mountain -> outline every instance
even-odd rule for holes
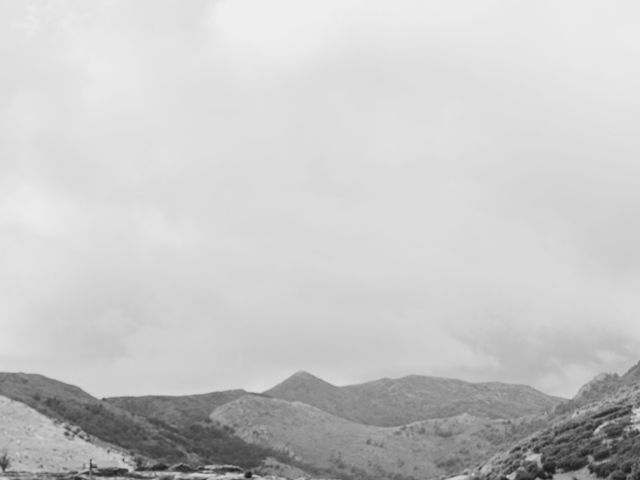
[[[303,402],[340,417],[363,424],[381,426],[397,426],[425,419],[455,416],[465,413],[493,418],[514,418],[526,415],[539,414],[552,409],[564,400],[544,394],[528,386],[497,383],[473,383],[452,379],[414,375],[395,379],[383,379],[361,384],[338,387],[305,372],[298,372],[281,383],[263,393],[277,399]]]
[[[621,375],[614,373],[602,373],[598,375],[581,387],[575,396],[571,399],[556,406],[554,410],[555,414],[561,414],[574,411],[586,405],[589,405],[614,396],[618,394],[623,394],[631,390],[640,382],[640,362]]]
[[[132,461],[127,452],[90,438],[80,428],[64,423],[56,422],[21,402],[15,401],[0,395],[0,444],[7,452],[11,459],[11,469],[22,471],[46,471],[83,470],[90,459],[100,467],[129,467]]]
[[[622,382],[628,384],[632,384],[637,383],[640,379],[640,362],[638,362],[625,373],[621,378]]]
[[[597,401],[610,395],[622,385],[622,377],[615,373],[602,373],[581,387],[572,400],[577,405],[582,405]]]
[[[465,414],[444,419],[431,419],[397,427],[382,427],[357,423],[331,414],[305,403],[258,396],[245,396],[216,408],[210,416],[213,422],[230,428],[245,441],[273,448],[287,455],[290,461],[311,465],[316,471],[342,478],[369,478],[396,479],[431,478],[454,473],[488,456],[506,441],[530,429],[530,420],[492,419]]]
[[[517,480],[532,480],[536,478],[549,478],[557,471],[568,472],[587,471],[595,477],[613,480],[640,480],[640,366],[636,365],[623,375],[602,373],[582,387],[574,398],[557,408],[549,425],[518,441],[496,455],[478,469],[477,474],[487,480],[499,479],[508,476]],[[572,473],[569,477],[579,475]]]
[[[548,417],[539,413],[553,408],[560,400],[524,386],[495,383],[475,384],[458,380],[418,376],[379,380],[356,385],[338,387],[305,372],[299,372],[262,395],[239,390],[182,396],[119,397],[99,400],[81,389],[40,375],[17,373],[0,373],[0,394],[31,408],[57,425],[68,425],[69,434],[91,444],[167,462],[208,463],[231,463],[247,468],[261,467],[270,472],[309,472],[347,479],[375,478],[397,480],[450,475],[482,461],[509,444],[546,424]]]
[[[169,462],[230,463],[249,468],[256,466],[269,457],[278,457],[277,452],[245,442],[226,429],[210,424],[205,416],[204,421],[175,426],[156,418],[148,418],[127,410],[105,400],[99,400],[75,386],[67,384],[36,374],[14,373],[0,373],[0,394],[27,405],[50,419],[77,427],[86,433],[87,439],[103,441],[149,458]]]
[[[212,411],[222,405],[248,394],[245,390],[228,390],[230,391],[215,392],[203,394],[179,396],[152,396],[130,397],[113,397],[106,399],[107,402],[127,411],[147,418],[159,420],[174,426],[183,426],[207,420]]]
[[[430,476],[454,473],[468,464],[486,457],[504,443],[532,431],[542,421],[534,415],[553,408],[560,400],[524,386],[495,383],[474,384],[458,380],[418,376],[410,376],[395,380],[387,379],[339,388],[306,372],[299,372],[261,395],[235,390],[197,395],[170,396],[120,397],[107,399],[108,403],[136,415],[183,430],[193,423],[201,424],[210,418],[216,425],[228,428],[246,442],[277,451],[284,462],[301,466],[308,470],[344,477],[365,478],[372,476]],[[454,434],[444,426],[447,422],[465,426]],[[447,421],[434,419],[448,416]]]

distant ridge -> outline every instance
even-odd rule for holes
[[[425,419],[456,416],[465,413],[492,418],[514,418],[525,415],[538,414],[552,409],[564,400],[540,392],[528,386],[499,383],[472,383],[454,379],[414,375],[393,379],[386,378],[360,384],[337,387],[307,372],[300,371],[263,393],[268,396],[284,400],[304,402],[334,415],[359,423],[381,426],[397,426]]]

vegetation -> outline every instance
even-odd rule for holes
[[[2,470],[3,474],[11,464],[11,460],[8,453],[6,449],[0,453],[0,469]]]
[[[515,480],[532,480],[536,478],[546,478],[558,471],[571,472],[587,467],[596,477],[611,480],[640,480],[640,433],[631,421],[634,402],[627,399],[598,410],[587,411],[577,417],[566,420],[531,437],[510,450],[509,454],[499,462],[493,473],[488,476],[494,479],[516,472]],[[542,468],[527,468],[525,458],[533,452],[541,454]]]
[[[244,468],[252,468],[259,465],[267,456],[288,461],[284,455],[267,448],[247,443],[233,434],[231,429],[215,425],[208,422],[195,423],[185,426],[172,426],[159,419],[146,419],[99,400],[87,401],[39,395],[37,399],[31,396],[31,406],[51,417],[78,426],[83,431],[90,435],[126,449],[136,454],[136,467],[145,468],[148,459],[169,463],[196,461],[204,463],[226,463],[238,465]]]

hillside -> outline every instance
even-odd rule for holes
[[[575,398],[558,408],[552,424],[515,443],[508,449],[496,455],[478,471],[481,476],[489,480],[514,475],[520,480],[531,480],[535,478],[546,478],[558,471],[573,472],[584,469],[596,477],[614,480],[640,480],[640,394],[639,369],[637,365],[623,375],[601,374],[581,388]]]
[[[576,410],[582,407],[612,398],[617,395],[624,395],[635,388],[640,381],[640,362],[621,375],[617,373],[602,373],[598,375],[581,387],[575,396],[571,399],[556,406],[554,410],[555,414],[562,414]]]
[[[379,426],[397,426],[425,419],[455,416],[466,413],[493,418],[514,418],[549,411],[564,400],[544,394],[528,386],[497,383],[471,383],[453,379],[413,375],[397,379],[383,379],[366,383],[341,387],[334,386],[306,372],[298,372],[263,394],[279,399],[303,402],[335,415],[355,422]]]
[[[77,427],[54,421],[42,414],[22,403],[0,395],[0,446],[7,451],[11,459],[11,469],[23,471],[47,471],[82,470],[91,458],[99,467],[127,467],[131,462],[130,457],[124,452],[112,447],[90,441],[89,437]]]
[[[507,440],[531,427],[527,421],[495,420],[467,415],[417,422],[399,427],[383,427],[360,424],[333,415],[305,403],[255,396],[246,396],[215,409],[210,418],[218,424],[232,428],[237,435],[249,442],[274,448],[288,455],[290,459],[312,465],[317,470],[342,478],[385,478],[392,479],[428,478],[455,473],[487,456]]]
[[[246,443],[227,429],[221,428],[206,422],[185,424],[178,427],[170,425],[158,419],[149,419],[123,409],[114,404],[95,398],[79,388],[40,375],[19,373],[0,373],[0,394],[27,405],[51,419],[79,427],[89,436],[150,458],[169,462],[230,463],[249,468],[259,464],[268,457],[276,455],[271,450]]]
[[[175,442],[169,439],[161,426],[152,424],[146,419],[99,400],[77,387],[36,374],[12,373],[0,373],[0,394],[26,404],[50,418],[76,425],[90,435],[128,450],[142,454],[152,458],[166,458],[172,460],[177,460],[185,456],[185,452],[175,446]]]
[[[159,420],[174,426],[183,426],[206,420],[215,408],[248,394],[245,390],[229,390],[231,391],[214,392],[205,394],[178,396],[152,396],[130,397],[108,397],[107,402],[120,408],[143,417]]]

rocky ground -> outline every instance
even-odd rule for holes
[[[176,471],[150,472],[135,472],[123,473],[119,475],[105,477],[101,475],[99,471],[95,473],[89,473],[88,471],[78,472],[67,472],[63,473],[55,472],[30,472],[8,471],[0,476],[0,480],[99,480],[103,479],[118,480],[245,480],[247,477],[255,480],[288,480],[284,477],[273,475],[260,475],[251,473],[251,476],[238,467],[231,468],[223,468],[218,471],[204,471],[187,473]],[[307,480],[326,480],[324,479],[311,479],[308,477],[303,477]]]

